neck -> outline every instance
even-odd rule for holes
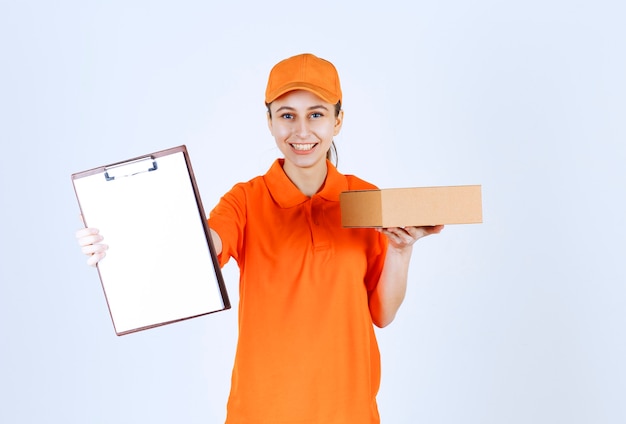
[[[327,165],[325,160],[319,162],[312,167],[304,168],[295,166],[286,160],[282,166],[286,174],[289,178],[304,195],[310,197],[317,193],[323,185],[325,181],[327,173]]]

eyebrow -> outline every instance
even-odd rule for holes
[[[307,108],[307,110],[323,109],[327,111],[329,110],[326,106],[322,105],[317,105]],[[276,112],[277,113],[283,110],[293,111],[295,108],[285,105],[286,106],[282,106],[277,109]]]

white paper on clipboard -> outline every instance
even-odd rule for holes
[[[179,146],[133,159],[73,174],[72,180],[85,225],[99,229],[109,247],[107,255],[97,266],[116,334],[122,335],[231,308],[214,249],[186,147]]]

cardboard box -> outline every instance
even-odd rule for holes
[[[464,186],[449,186],[350,191],[344,192],[340,195],[342,221],[342,227],[376,227],[380,228],[414,226],[424,226],[444,224],[465,224],[482,222],[482,198],[480,185],[468,185]]]

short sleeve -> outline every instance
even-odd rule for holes
[[[384,264],[387,250],[388,242],[387,237],[383,234],[372,229],[367,230],[372,232],[372,238],[367,254],[367,270],[365,278],[365,283],[368,293],[371,293],[376,287],[380,278]]]
[[[232,258],[239,262],[239,255],[242,249],[244,233],[246,222],[246,195],[242,184],[237,184],[227,193],[221,198],[219,202],[210,213],[208,221],[209,227],[218,233],[222,243],[222,251],[218,258],[221,268]]]

